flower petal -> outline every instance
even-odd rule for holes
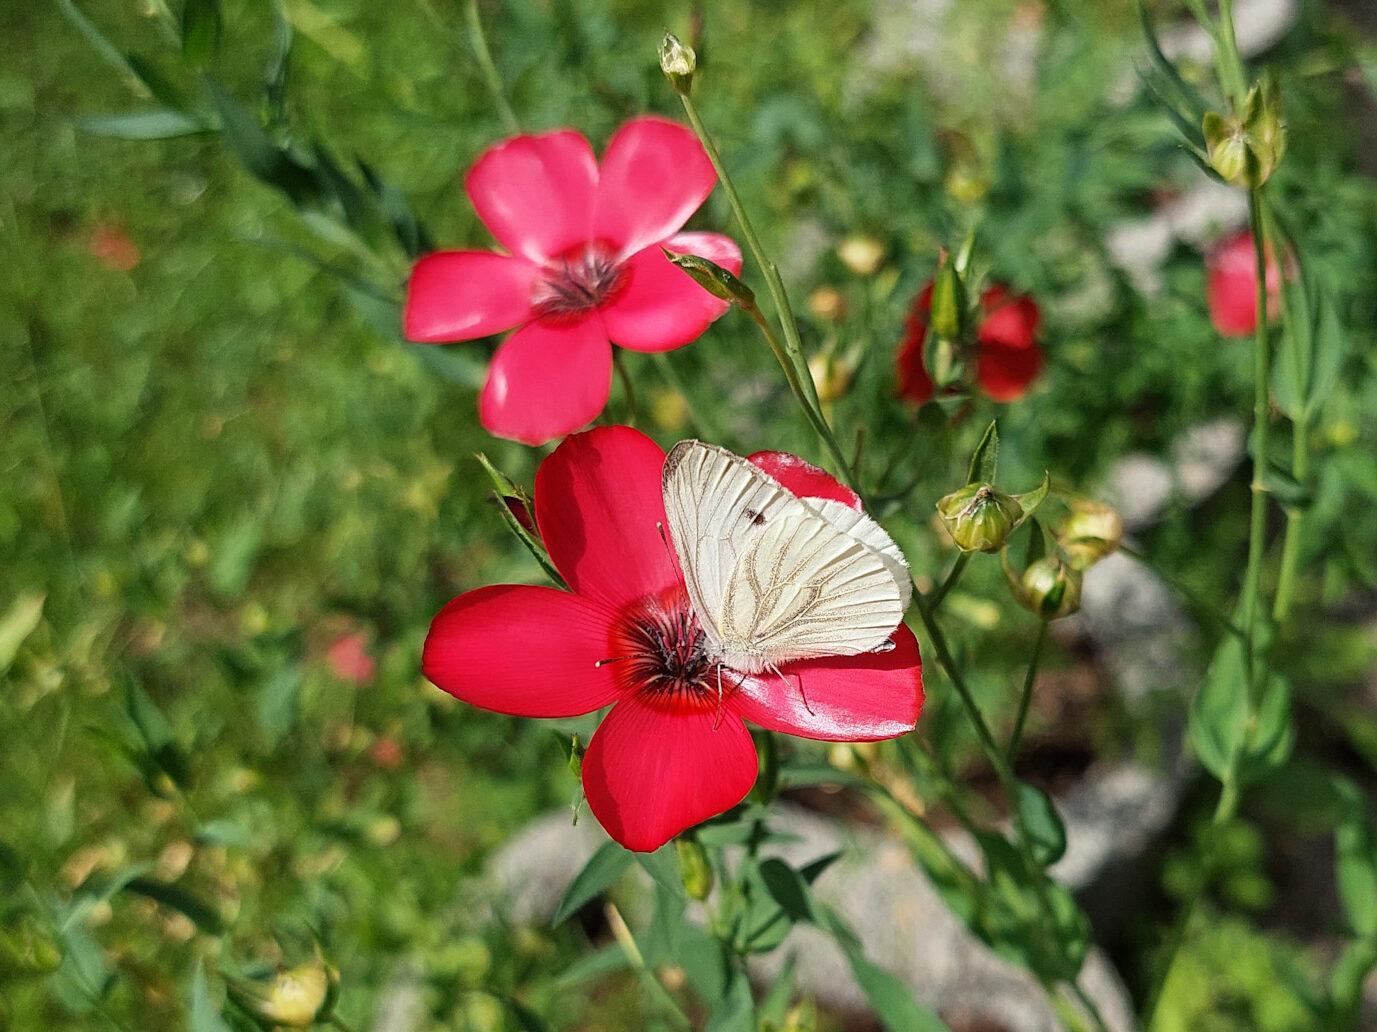
[[[898,394],[904,399],[918,405],[924,404],[933,398],[935,393],[934,384],[924,366],[924,350],[926,338],[926,325],[921,325],[916,332],[911,330],[906,336],[899,350],[896,360]]]
[[[1027,295],[1016,296],[1004,285],[994,285],[986,290],[981,297],[985,315],[979,330],[980,343],[988,345],[1000,345],[1010,348],[1034,348],[1040,321],[1040,311],[1035,301]]]
[[[412,341],[429,343],[470,340],[501,332],[528,321],[532,317],[531,295],[538,268],[523,260],[491,252],[447,251],[426,255],[416,262],[408,284],[403,319],[405,337]]]
[[[625,265],[629,278],[626,285],[611,303],[600,310],[609,336],[615,343],[634,350],[650,352],[669,350],[687,344],[702,334],[709,324],[727,311],[730,304],[713,296],[663,255],[657,242],[632,255]],[[742,265],[741,250],[729,237],[710,233],[682,233],[662,243],[670,251],[704,257],[738,274]]]
[[[466,190],[481,220],[505,248],[538,264],[588,242],[598,182],[597,163],[588,141],[577,131],[565,130],[513,137],[483,152],[465,179]]]
[[[642,117],[627,122],[613,136],[602,159],[593,222],[593,236],[615,245],[622,256],[629,256],[676,233],[711,193],[717,179],[709,159],[693,132],[685,126],[657,117]]]
[[[749,456],[748,460],[771,476],[796,497],[835,500],[859,512],[862,508],[861,500],[853,490],[840,482],[825,470],[790,453],[779,451],[760,451]]]
[[[901,623],[892,637],[896,647],[889,652],[795,662],[781,668],[785,681],[770,673],[748,678],[729,696],[726,707],[761,727],[807,738],[838,741],[871,741],[897,737],[914,729],[920,713],[924,697],[918,644],[912,632]]]
[[[666,519],[660,482],[665,453],[653,440],[629,426],[602,427],[569,437],[540,465],[535,482],[535,507],[538,527],[553,563],[574,591],[617,606],[657,593],[680,582],[680,574],[661,531]]]
[[[1044,363],[1043,350],[1035,345],[1031,347],[1008,347],[1000,345],[981,345],[977,360],[977,379],[982,390],[992,399],[999,402],[1012,402],[1023,396],[1042,370]]]
[[[422,666],[426,677],[446,692],[476,707],[511,715],[548,718],[581,715],[610,704],[620,693],[613,668],[596,666],[598,660],[607,658],[613,618],[603,606],[572,594],[549,587],[497,585],[468,592],[449,602],[434,620],[424,646]]]
[[[583,759],[583,785],[590,808],[609,835],[631,851],[654,851],[677,834],[738,804],[749,793],[757,774],[757,758],[751,736],[740,719],[727,711],[718,716],[712,708],[680,713],[661,708],[637,694],[617,703],[596,732]]]
[[[533,321],[512,334],[495,352],[480,399],[480,418],[483,426],[495,435],[535,446],[576,430],[595,419],[608,401],[611,378],[611,350],[600,321],[594,317],[572,325],[550,325]]]

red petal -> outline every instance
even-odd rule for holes
[[[716,185],[716,175],[708,158],[693,132],[685,126],[657,117],[631,119],[614,134],[603,156],[593,224],[595,237],[616,245],[620,254],[627,256],[674,235],[700,206]]]
[[[551,326],[538,322],[528,323],[505,340],[494,355],[480,399],[480,421],[492,434],[535,446],[567,434],[591,422],[601,412],[609,396],[612,364],[610,347],[600,320],[592,318],[576,324]]]
[[[749,460],[770,475],[796,497],[828,499],[840,502],[859,512],[863,507],[859,496],[851,489],[837,480],[825,470],[790,453],[778,451],[760,451],[749,456]]]
[[[1257,288],[1255,254],[1251,235],[1246,231],[1229,238],[1216,247],[1207,258],[1208,279],[1207,296],[1211,320],[1217,332],[1226,337],[1245,337],[1254,333],[1257,325]],[[1269,261],[1268,268],[1269,293],[1277,290],[1275,264]]]
[[[656,707],[641,694],[619,701],[595,733],[582,764],[583,785],[590,808],[608,834],[631,851],[654,851],[679,833],[736,805],[749,793],[757,775],[757,757],[751,737],[741,720],[728,711],[717,716],[712,709],[677,713]]]
[[[977,379],[983,391],[992,399],[999,402],[1011,402],[1021,397],[1040,374],[1044,364],[1044,356],[1040,347],[1007,347],[999,345],[982,345],[979,351],[977,363]]]
[[[784,681],[770,673],[748,678],[730,696],[726,705],[742,717],[762,727],[807,738],[840,741],[871,741],[896,737],[914,730],[924,698],[919,650],[915,636],[901,623],[893,636],[895,648],[889,652],[797,662],[780,668]]]
[[[933,382],[925,368],[923,358],[927,327],[923,325],[915,332],[910,331],[902,343],[896,359],[896,368],[898,391],[901,397],[920,406],[933,398],[935,392]]]
[[[612,303],[600,310],[609,336],[615,343],[631,349],[650,352],[670,350],[688,343],[700,336],[710,323],[727,311],[729,303],[714,297],[666,259],[656,243],[639,251],[627,261],[628,282]],[[709,233],[683,233],[662,244],[676,253],[694,254],[708,259],[738,274],[742,265],[740,249],[729,237]]]
[[[603,606],[569,593],[546,587],[501,585],[481,588],[459,596],[446,605],[433,622],[423,651],[423,672],[435,685],[465,702],[495,712],[528,717],[566,717],[588,713],[614,702],[619,693],[613,667],[596,667],[597,660],[610,658],[611,616]]]
[[[471,340],[504,331],[531,319],[531,289],[538,270],[528,262],[492,252],[452,251],[429,254],[416,262],[409,280],[403,318],[406,339],[426,343]]]
[[[574,591],[619,606],[677,585],[681,578],[661,531],[666,521],[660,481],[665,455],[656,443],[632,427],[602,427],[569,437],[541,464],[535,480],[536,521],[553,562]]]
[[[587,139],[573,130],[563,130],[543,134],[517,136],[486,150],[466,176],[465,187],[478,214],[495,238],[513,253],[539,263],[589,242],[598,178],[596,161]]]
[[[996,285],[986,290],[982,297],[982,304],[986,314],[979,330],[979,340],[984,345],[1000,345],[1010,348],[1030,348],[1034,346],[1040,322],[1040,311],[1035,301],[1029,296],[1013,296],[1007,287]]]

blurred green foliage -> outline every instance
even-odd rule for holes
[[[487,500],[475,451],[527,484],[540,455],[480,432],[473,396],[485,344],[437,352],[399,344],[387,321],[408,265],[399,242],[368,252],[251,176],[214,132],[135,142],[100,133],[168,130],[154,103],[93,49],[56,5],[21,2],[0,9],[11,56],[0,70],[0,355],[3,476],[0,480],[0,834],[6,878],[4,1006],[14,1029],[175,1028],[219,1003],[201,968],[244,973],[307,960],[316,941],[341,972],[340,1015],[363,1028],[389,982],[415,976],[435,1028],[518,1029],[528,1008],[557,1028],[642,1028],[634,978],[604,973],[574,993],[556,976],[590,951],[582,928],[508,928],[473,881],[487,854],[532,815],[567,804],[575,784],[548,729],[460,707],[420,678],[417,657],[430,618],[452,594],[484,582],[540,578]],[[800,308],[819,285],[841,291],[844,316],[805,319],[806,345],[860,356],[851,389],[833,405],[837,426],[867,428],[863,468],[888,501],[888,522],[919,574],[939,578],[951,556],[931,522],[933,501],[962,483],[964,462],[994,406],[955,423],[893,402],[892,358],[908,303],[963,220],[968,196],[982,195],[981,247],[995,277],[1039,298],[1050,366],[1031,397],[999,412],[1006,480],[1092,490],[1118,455],[1163,452],[1185,427],[1247,406],[1249,353],[1216,338],[1206,318],[1199,252],[1174,244],[1158,295],[1146,298],[1106,259],[1105,232],[1198,180],[1131,76],[1142,47],[1131,3],[955,4],[941,41],[920,60],[887,60],[880,6],[810,0],[707,6],[697,98]],[[348,167],[356,157],[409,200],[438,245],[483,246],[487,238],[458,186],[464,168],[503,132],[466,42],[459,3],[286,0],[295,43],[284,66],[270,4],[229,0],[218,22],[161,3],[91,0],[79,9],[173,95],[209,97],[193,66],[210,70],[253,120],[279,107],[296,132]],[[1341,77],[1357,39],[1329,5],[1312,1],[1289,39],[1267,58],[1285,84],[1293,148],[1277,180],[1287,218],[1337,297],[1349,348],[1337,396],[1317,421],[1326,472],[1316,485],[1298,650],[1278,649],[1317,752],[1342,737],[1365,785],[1377,767],[1373,714],[1346,689],[1371,669],[1371,641],[1319,608],[1377,587],[1377,362],[1377,194],[1343,125],[1364,97]],[[661,31],[693,24],[689,3],[498,0],[483,5],[496,62],[525,128],[575,125],[599,145],[626,116],[677,109],[653,58]],[[608,418],[638,418],[665,443],[695,431],[739,450],[783,447],[821,458],[751,326],[731,315],[663,365],[628,354],[641,405],[615,393]],[[1211,927],[1179,974],[1173,1028],[1300,1030],[1294,995],[1275,989],[1306,966],[1299,947],[1236,920]],[[982,705],[1011,721],[1009,684],[1037,629],[1010,601],[994,563],[976,563],[950,603]],[[1246,484],[1237,477],[1201,510],[1173,507],[1147,542],[1159,562],[1216,603],[1229,598],[1244,536]],[[1103,756],[1154,744],[1154,720],[1101,692],[1080,727],[1052,730]],[[1270,904],[1257,835],[1244,827],[1229,842],[1221,892],[1257,912]],[[960,765],[973,755],[934,677],[926,729]],[[834,246],[856,232],[882,241],[887,258],[873,279],[848,273]],[[1212,848],[1186,837],[1160,873],[1173,894]],[[1013,23],[1043,40],[1026,69],[992,43]],[[372,664],[361,678],[331,660],[332,645],[359,634]],[[727,227],[727,205],[715,196],[694,224]],[[170,43],[171,26],[195,23],[185,55]],[[1123,960],[1149,972],[1150,949]]]

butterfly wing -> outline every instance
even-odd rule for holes
[[[840,530],[816,513],[805,509],[767,523],[727,575],[717,625],[724,656],[732,666],[760,670],[793,660],[833,655],[856,655],[882,647],[901,621],[905,605],[894,575],[882,556],[863,541]]]
[[[689,439],[678,444],[668,454],[662,474],[662,488],[669,533],[685,579],[691,605],[715,652],[722,652],[723,640],[718,624],[729,574],[767,526],[780,517],[806,511],[801,502],[755,465],[724,449]]]
[[[913,586],[910,572],[906,559],[896,543],[880,525],[866,514],[835,500],[823,499],[808,499],[803,503],[839,530],[855,538],[878,555],[893,576],[900,595],[901,609],[906,610],[911,599]]]

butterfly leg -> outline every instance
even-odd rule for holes
[[[803,685],[803,680],[801,674],[794,674],[798,682],[798,690],[804,706],[807,711],[810,715],[816,715],[807,698]],[[776,665],[770,664],[767,669],[771,672],[788,686],[790,684],[789,677],[782,672]]]

